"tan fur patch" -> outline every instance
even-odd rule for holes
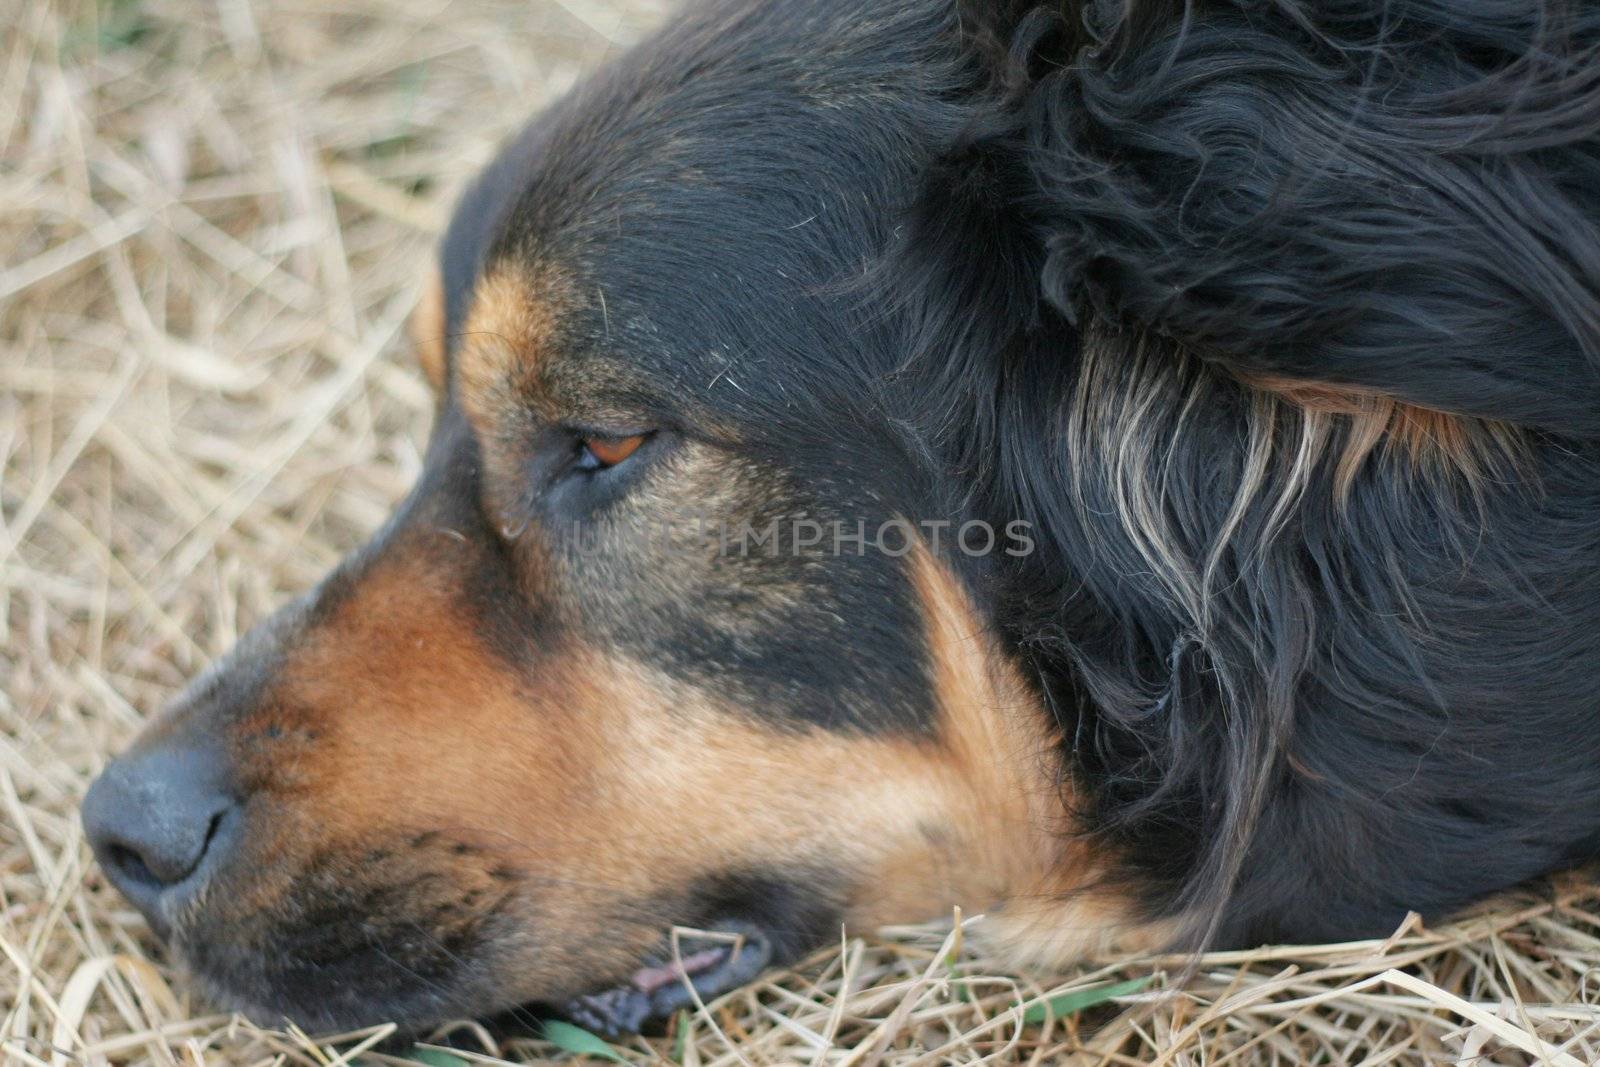
[[[446,302],[442,273],[435,265],[430,270],[416,308],[409,319],[408,331],[419,365],[435,393],[443,393],[447,371],[446,346]]]
[[[1074,831],[1070,818],[1071,783],[1062,775],[1060,737],[1051,729],[1049,715],[1020,676],[1016,665],[1003,655],[953,575],[924,550],[913,555],[914,584],[922,601],[940,717],[940,744],[968,795],[960,810],[958,836],[968,851],[954,858],[979,879],[978,893],[950,900],[969,910],[991,909],[976,935],[1015,962],[1049,967],[1108,950],[1145,951],[1161,947],[1171,939],[1174,924],[1142,921],[1128,897],[1101,884],[1110,862]]]
[[[522,673],[487,651],[456,595],[443,533],[418,529],[374,566],[298,648],[274,689],[271,712],[242,728],[277,732],[260,785],[285,799],[274,841],[259,843],[285,875],[265,875],[248,894],[252,910],[269,909],[306,853],[360,853],[373,842],[411,839],[418,827],[437,828],[426,843],[382,862],[385,877],[400,880],[410,863],[428,871],[446,844],[467,850],[450,858],[449,883],[489,907],[510,904],[527,939],[507,939],[508,968],[506,992],[522,1000],[568,991],[633,966],[664,932],[658,921],[618,919],[618,902],[659,899],[720,871],[819,871],[822,892],[837,877],[849,925],[858,930],[946,916],[953,905],[990,916],[975,931],[1018,960],[1054,965],[1112,944],[1141,948],[1160,943],[1164,929],[1138,923],[1128,902],[1095,883],[1104,865],[1067,825],[1059,778],[1059,745],[1045,714],[980,622],[953,576],[923,550],[911,559],[913,581],[924,607],[940,720],[935,738],[788,730],[629,658],[572,643],[545,650],[532,674]],[[319,735],[299,756],[284,749],[304,729]],[[297,709],[321,709],[303,722]]]
[[[1366,460],[1381,447],[1391,448],[1419,466],[1455,473],[1474,485],[1518,460],[1522,443],[1510,425],[1421,407],[1363,387],[1298,381],[1270,376],[1239,376],[1252,389],[1274,395],[1312,415],[1329,416],[1348,422],[1349,430],[1336,469],[1336,487],[1343,498]]]
[[[460,402],[469,420],[484,440],[494,440],[506,414],[537,404],[542,392],[536,387],[541,370],[552,355],[561,314],[573,302],[567,277],[554,267],[530,268],[504,264],[490,269],[477,283],[458,348],[456,376]]]

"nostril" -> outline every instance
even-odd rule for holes
[[[135,850],[119,843],[111,843],[106,846],[103,864],[121,876],[121,880],[151,889],[159,889],[164,883],[150,868],[143,857]]]
[[[82,806],[86,836],[112,883],[149,915],[159,899],[186,882],[195,882],[226,853],[228,815],[236,809],[217,759],[202,749],[158,748],[128,756],[113,763],[92,786]]]
[[[205,830],[195,834],[193,823],[185,830],[150,824],[167,832],[146,832],[146,840],[132,841],[117,837],[103,838],[99,844],[102,862],[123,891],[155,893],[183,881],[199,869],[209,853],[228,810],[224,808],[202,824]]]
[[[218,811],[208,821],[197,847],[184,847],[184,842],[166,840],[149,842],[142,848],[122,840],[106,840],[101,845],[102,863],[112,871],[115,880],[148,890],[156,891],[186,879],[202,864],[215,840],[227,811]]]
[[[213,815],[208,825],[202,845],[201,853],[202,859],[209,850],[215,839],[227,811],[222,810]]]

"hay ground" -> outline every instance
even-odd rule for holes
[[[305,587],[376,526],[416,473],[430,399],[397,338],[451,195],[518,120],[659,17],[659,0],[0,0],[0,783],[0,1060],[8,1064],[336,1064],[352,1043],[254,1027],[196,1004],[139,921],[90,865],[74,810],[92,774],[194,672],[289,594]],[[680,1020],[668,1037],[622,1041],[615,1053],[629,1062],[870,1064],[1019,1063],[1192,1064],[1591,1063],[1600,1058],[1600,887],[1574,876],[1518,894],[1448,928],[1407,928],[1386,942],[1212,955],[1182,992],[1158,1000],[1176,960],[1104,960],[1067,975],[1008,976],[935,927],[853,940]],[[1149,976],[1143,991],[1064,1020],[1023,1023],[1015,1002]],[[569,1054],[536,1039],[500,1040],[469,1024],[455,1030],[456,1058],[532,1060]]]

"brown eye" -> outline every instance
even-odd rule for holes
[[[642,434],[616,438],[596,437],[582,438],[583,453],[581,464],[585,469],[602,469],[618,465],[634,454],[646,439],[646,435]]]

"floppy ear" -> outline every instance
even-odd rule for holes
[[[1037,668],[1064,731],[1087,824],[1119,845],[1138,841],[1142,874],[1166,887],[1196,946],[1218,929],[1252,940],[1275,889],[1271,862],[1235,897],[1268,798],[1288,769],[1296,714],[1328,623],[1379,600],[1415,611],[1413,579],[1380,551],[1346,558],[1338,516],[1319,500],[1305,507],[1338,547],[1310,554],[1303,537],[1279,537],[1280,519],[1309,499],[1289,413],[1276,404],[1235,406],[1241,392],[1179,352],[1308,405],[1344,391],[1433,410],[1350,429],[1325,473],[1345,482],[1378,433],[1410,429],[1443,443],[1474,415],[1577,436],[1600,436],[1600,7],[1587,0],[1056,0],[1052,4],[1000,3],[966,29],[986,75],[967,136],[928,172],[906,227],[898,272],[928,378],[927,419],[980,515],[1026,518],[1037,550],[1001,573],[1000,625]],[[1383,663],[1421,662],[1406,627],[1360,626],[1356,657],[1375,702],[1403,698],[1426,716],[1429,698],[1391,697]],[[1485,582],[1520,571],[1474,541],[1479,527],[1467,516],[1439,537],[1467,546]],[[1405,523],[1421,530],[1438,512],[1421,491]],[[1391,536],[1382,522],[1353,552]]]
[[[1345,4],[1089,0],[1067,6],[1065,21],[1086,44],[1014,95],[1015,146],[1034,185],[1028,200],[1044,249],[1043,296],[1071,318],[1085,310],[1155,332],[1250,379],[1350,387],[1442,411],[1482,416],[1576,436],[1600,436],[1600,5],[1568,0],[1520,4],[1461,4],[1422,0]]]

